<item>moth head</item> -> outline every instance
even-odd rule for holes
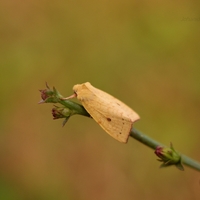
[[[78,95],[78,93],[80,90],[82,86],[81,84],[77,84],[73,86],[73,90],[76,95]]]
[[[84,93],[83,92],[90,86],[91,88],[91,84],[88,82],[81,84],[77,84],[73,86],[73,90],[75,95],[76,95],[77,98],[81,98],[82,95],[80,95]]]

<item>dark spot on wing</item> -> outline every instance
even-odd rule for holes
[[[106,119],[109,121],[111,121],[111,119],[109,118]]]
[[[122,134],[123,129],[125,122],[124,123],[125,119],[123,117],[122,119],[123,123],[122,121],[123,126],[121,128],[121,132],[118,133],[121,134]]]

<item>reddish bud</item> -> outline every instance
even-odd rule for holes
[[[173,165],[177,166],[180,170],[183,170],[183,166],[181,164],[181,155],[176,152],[173,147],[171,143],[171,145],[170,148],[166,147],[164,147],[158,146],[155,151],[155,153],[160,159],[158,160],[164,163],[160,166],[162,167],[164,167],[168,166]]]

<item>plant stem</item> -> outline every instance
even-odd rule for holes
[[[67,108],[71,109],[72,111],[73,109],[73,114],[77,114],[82,115],[88,117],[90,117],[90,114],[87,112],[83,106],[70,100],[60,100],[59,98],[58,103],[59,103],[66,107]]]
[[[167,146],[165,145],[164,145],[158,142],[146,135],[139,131],[134,128],[132,128],[130,135],[132,137],[142,143],[151,148],[155,150],[158,146],[165,147]],[[187,165],[187,166],[192,168],[198,171],[200,171],[200,163],[183,154],[179,153],[181,156],[181,160],[182,164]]]
[[[47,89],[41,90],[40,89],[42,100],[38,103],[59,103],[66,108],[70,110],[70,112],[64,113],[63,114],[59,108],[59,107],[54,108],[54,119],[61,118],[65,118],[63,125],[67,122],[67,121],[72,115],[77,114],[82,115],[87,117],[91,117],[89,113],[87,112],[83,106],[77,103],[70,100],[64,100],[62,96],[54,87],[52,91],[46,82],[46,85]],[[181,163],[186,165],[196,170],[200,171],[200,163],[174,150],[174,149],[171,143],[171,148],[168,147],[158,142],[134,128],[133,127],[130,133],[130,136],[149,147],[155,150],[157,150],[157,152],[162,159],[163,154],[168,154],[168,156],[171,156],[171,149],[175,155],[177,153],[180,159],[178,159],[182,162],[178,164],[174,163],[179,169],[183,170],[183,167],[180,167]],[[169,167],[169,163],[165,162],[167,160],[164,160],[164,165]],[[168,148],[163,150],[162,148]],[[161,148],[158,149],[158,147],[162,147]]]
[[[182,163],[188,166],[189,167],[190,167],[197,170],[198,171],[200,171],[200,163],[192,159],[185,155],[181,154]]]
[[[142,143],[155,150],[157,146],[165,146],[160,143],[154,140],[146,135],[139,131],[134,128],[132,128],[130,135],[132,137]]]

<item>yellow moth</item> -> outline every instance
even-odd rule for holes
[[[96,122],[111,136],[117,140],[123,143],[127,143],[133,123],[138,120],[140,119],[139,115],[126,105],[122,102],[109,94],[94,87],[88,82],[82,84],[78,84],[73,87],[74,95],[71,96],[64,99],[69,99],[75,97],[79,100],[87,111]]]

